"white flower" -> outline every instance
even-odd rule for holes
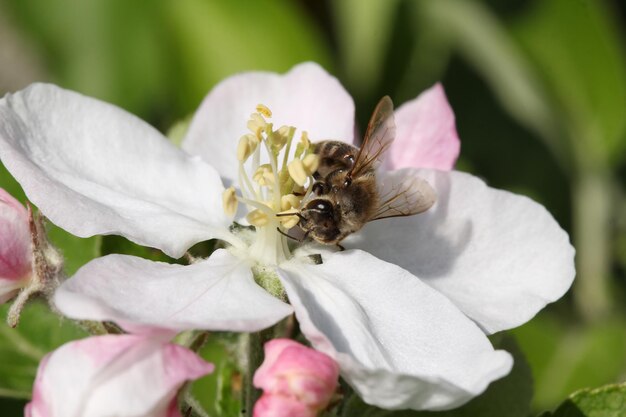
[[[315,64],[301,64],[286,74],[250,73],[233,76],[215,87],[198,110],[180,151],[149,125],[115,107],[50,85],[36,85],[0,100],[0,157],[31,199],[51,221],[77,235],[120,234],[140,244],[156,247],[173,256],[180,256],[194,243],[215,237],[233,245],[216,251],[210,258],[189,266],[156,263],[130,256],[111,255],[90,262],[60,288],[55,297],[58,308],[72,318],[115,321],[128,328],[157,326],[174,330],[196,329],[254,331],[270,326],[295,311],[302,331],[314,347],[338,361],[343,376],[366,402],[387,408],[440,409],[456,407],[482,392],[490,382],[509,373],[513,359],[504,351],[494,351],[485,334],[521,325],[568,289],[574,277],[573,252],[568,237],[544,208],[530,199],[487,187],[481,180],[463,173],[422,169],[418,172],[437,190],[438,202],[424,215],[375,221],[345,242],[345,253],[316,247],[324,262],[316,266],[286,249],[285,239],[270,227],[258,227],[250,243],[228,231],[231,221],[222,208],[223,184],[235,185],[238,174],[237,146],[251,112],[260,102],[271,108],[273,126],[295,126],[313,139],[354,139],[354,104],[340,84]],[[401,156],[425,150],[423,161],[443,170],[451,167],[459,149],[451,111],[439,85],[397,110],[398,136],[391,153],[391,167],[408,163]],[[254,282],[251,266],[258,275],[278,276],[291,305],[271,296]],[[381,173],[388,180],[400,180],[408,171]]]

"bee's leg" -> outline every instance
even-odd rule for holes
[[[339,249],[341,251],[345,251],[345,247],[338,243],[336,245]]]
[[[279,227],[276,227],[277,231],[284,236],[296,241],[300,243],[304,241],[302,240],[301,240],[288,234],[288,233],[283,232]]]

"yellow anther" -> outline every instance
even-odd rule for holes
[[[238,205],[238,201],[236,197],[235,188],[233,187],[229,187],[224,191],[222,196],[223,208],[224,212],[230,217],[234,216],[237,210]]]
[[[281,210],[288,210],[294,208],[299,208],[301,203],[301,197],[299,197],[293,194],[286,194],[288,195],[283,195],[281,198]]]
[[[310,175],[311,175],[318,169],[320,160],[319,155],[315,154],[309,154],[305,156],[303,160],[303,164],[309,176]]]
[[[271,133],[270,138],[270,143],[275,150],[279,150],[283,148],[291,136],[291,132],[294,128],[287,126],[283,126],[277,130]]]
[[[266,106],[263,104],[259,104],[256,106],[256,110],[264,116],[268,118],[270,118],[272,117],[272,113],[270,109]]]
[[[248,119],[247,125],[248,129],[257,136],[259,136],[266,129],[267,123],[263,117],[258,113],[252,113],[249,121]]]
[[[305,150],[308,150],[311,145],[311,143],[308,136],[308,132],[307,131],[303,131],[301,135],[301,137],[300,142]]]
[[[257,227],[261,227],[265,226],[269,223],[269,219],[267,214],[263,210],[256,209],[250,212],[249,212],[246,218],[249,223]]]
[[[297,215],[299,212],[299,210],[295,208],[291,208],[293,209],[286,210],[278,213],[284,215],[277,217],[279,218],[281,223],[285,228],[290,229],[298,224],[300,219]],[[288,214],[289,213],[293,213],[293,215],[291,216],[287,216],[284,214]]]
[[[297,185],[303,186],[307,182],[308,175],[301,159],[296,159],[288,164],[288,170],[291,177]]]
[[[259,185],[264,186],[272,187],[275,182],[275,178],[270,164],[264,164],[259,166],[255,173],[253,175],[253,180],[257,182]]]
[[[299,158],[301,155],[309,150],[311,146],[311,143],[308,137],[308,133],[304,130],[301,135],[301,138],[299,143],[297,144],[295,153],[294,157]]]
[[[240,162],[245,162],[256,149],[259,143],[256,137],[250,134],[246,134],[240,138],[237,149],[237,157]]]

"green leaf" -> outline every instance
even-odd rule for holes
[[[15,329],[7,327],[4,323],[0,324],[0,382],[0,396],[19,398],[30,398],[32,386],[39,362],[44,355],[69,341],[87,336],[87,333],[71,322],[63,320],[51,312],[46,305],[40,302],[29,303],[23,312],[19,326]],[[6,304],[0,307],[0,316],[5,317],[10,306]]]
[[[532,377],[530,368],[516,342],[512,337],[505,335],[497,335],[494,339],[494,346],[499,349],[505,349],[514,356],[514,365],[510,374],[503,379],[493,382],[482,395],[472,400],[462,407],[452,410],[437,412],[400,411],[388,411],[365,405],[362,401],[355,396],[350,399],[342,415],[346,417],[358,416],[377,417],[511,417],[527,417],[530,412],[530,404],[532,396]]]
[[[626,410],[626,384],[616,384],[614,385],[609,385],[594,389],[583,389],[573,394],[552,413],[543,414],[542,417],[624,417]]]
[[[600,385],[610,381],[617,381],[626,369],[626,358],[623,354],[626,350],[626,324],[621,320],[604,321],[589,328],[583,328],[569,325],[550,316],[543,314],[513,331],[532,368],[535,379],[535,397],[533,401],[533,409],[546,409],[555,407],[567,394],[579,389]]]

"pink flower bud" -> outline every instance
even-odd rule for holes
[[[265,343],[265,359],[263,363],[255,373],[253,382],[256,387],[264,390],[264,394],[255,406],[254,417],[270,417],[288,415],[285,410],[294,410],[299,407],[302,411],[298,413],[294,412],[290,415],[307,416],[315,416],[317,412],[327,407],[336,389],[339,372],[338,365],[327,355],[288,339],[276,339]]]
[[[67,343],[45,357],[40,364],[34,386],[32,401],[26,405],[25,417],[62,417],[75,416],[106,417],[113,416],[124,417],[139,416],[162,417],[182,417],[175,402],[178,391],[185,382],[197,379],[213,371],[214,366],[206,362],[195,353],[179,345],[173,344],[158,338],[126,334],[97,336]]]
[[[32,251],[28,212],[19,202],[4,190],[0,188],[0,303],[5,302],[14,296],[19,290],[27,284],[32,272]]]

